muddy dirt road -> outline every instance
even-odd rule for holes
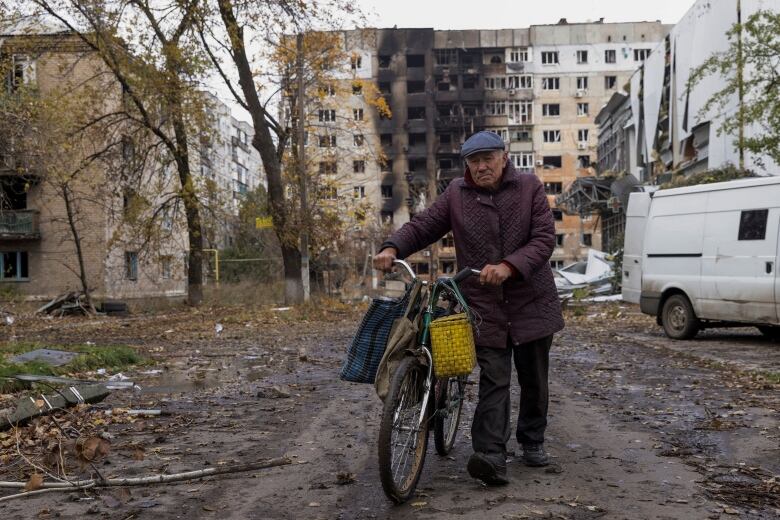
[[[464,471],[470,450],[469,429],[476,387],[472,385],[456,446],[450,458],[437,457],[431,443],[417,497],[404,506],[392,506],[384,497],[378,480],[375,443],[381,407],[370,386],[339,382],[337,373],[358,317],[342,307],[309,315],[300,311],[240,311],[225,309],[108,320],[19,323],[14,335],[27,341],[64,343],[90,340],[99,344],[130,344],[156,361],[128,375],[141,384],[141,392],[114,392],[102,406],[159,407],[171,415],[106,426],[112,437],[112,454],[96,468],[106,476],[132,476],[179,472],[287,456],[292,465],[176,484],[71,493],[52,493],[0,503],[1,518],[116,518],[357,519],[380,518],[419,519],[477,518],[482,519],[561,518],[670,519],[729,518],[768,519],[780,518],[780,345],[762,338],[753,328],[706,332],[693,342],[671,343],[652,322],[631,307],[603,303],[568,313],[567,328],[557,336],[552,350],[550,422],[546,447],[555,461],[548,468],[528,468],[513,460],[509,465],[510,486],[486,489]],[[17,461],[0,470],[3,480],[24,480],[29,468]],[[130,454],[139,447],[146,454],[142,461]]]

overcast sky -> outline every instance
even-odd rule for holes
[[[540,0],[479,0],[475,1],[429,0],[355,0],[356,4],[373,14],[370,18],[371,25],[377,27],[432,27],[436,29],[477,29],[520,28],[536,24],[552,24],[565,17],[569,22],[595,21],[603,17],[605,22],[650,21],[658,20],[668,24],[676,24],[683,15],[693,4],[693,0]]]

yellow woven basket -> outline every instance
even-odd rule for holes
[[[465,312],[435,319],[431,322],[430,329],[434,370],[437,377],[442,378],[469,375],[476,365],[476,352],[471,324]]]

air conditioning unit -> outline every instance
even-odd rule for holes
[[[585,91],[583,90],[577,90],[575,94],[576,99],[577,98],[581,98],[584,97],[585,93]]]
[[[577,145],[577,149],[580,150],[587,150],[587,143],[583,142],[579,142]]]
[[[543,166],[543,160],[536,160],[536,166]]]
[[[516,90],[514,89],[509,89],[508,92],[509,95],[512,96],[516,95]]]

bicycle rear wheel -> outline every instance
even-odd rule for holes
[[[437,381],[436,392],[436,411],[434,421],[434,440],[437,453],[442,456],[449,454],[454,444],[460,420],[465,387],[465,378],[450,378]]]
[[[427,449],[428,431],[428,407],[423,408],[423,399],[428,368],[413,357],[407,357],[401,361],[392,378],[388,394],[385,400],[378,439],[378,453],[380,477],[383,489],[388,498],[397,503],[402,503],[411,498],[421,475]]]

